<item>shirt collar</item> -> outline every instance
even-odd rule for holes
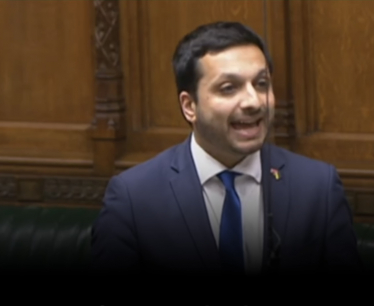
[[[210,155],[197,143],[193,133],[192,133],[190,146],[192,155],[197,171],[200,180],[201,186],[205,183],[211,178],[215,176],[219,173],[228,169]],[[238,164],[230,170],[246,175],[250,176],[255,179],[256,183],[261,183],[261,177],[262,173],[261,168],[261,160],[260,151],[256,151],[255,153],[251,154],[246,157]]]

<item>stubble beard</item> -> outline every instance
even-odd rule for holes
[[[251,154],[252,154],[261,149],[265,142],[266,142],[272,126],[274,115],[274,109],[267,108],[265,112],[262,123],[261,122],[263,130],[259,138],[249,141],[254,143],[248,147],[241,148],[240,145],[235,145],[235,141],[230,141],[227,131],[211,124],[209,122],[202,114],[199,114],[200,120],[196,121],[194,125],[195,135],[196,140],[201,147],[211,156],[221,162],[224,159],[233,159],[239,161]]]
[[[263,135],[261,135],[261,139],[255,140],[261,142],[253,148],[241,148],[237,146],[234,142],[229,139],[226,131],[213,127],[204,121],[204,122],[199,121],[195,123],[195,136],[196,140],[201,147],[210,155],[217,160],[223,164],[227,162],[235,164],[243,159],[248,155],[253,153],[262,147],[263,139]]]

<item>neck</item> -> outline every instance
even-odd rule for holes
[[[203,141],[195,134],[194,133],[194,137],[197,144],[208,154],[223,165],[229,169],[233,168],[234,167],[242,161],[247,155],[238,154],[232,153],[234,154],[226,154],[223,152],[213,148],[207,143]]]

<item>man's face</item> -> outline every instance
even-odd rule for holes
[[[188,93],[181,93],[180,98],[182,109],[187,120],[192,124],[197,143],[207,152],[227,167],[232,167],[239,162],[246,156],[260,149],[266,137],[270,123],[273,118],[275,101],[269,72],[267,69],[266,60],[262,52],[256,45],[243,45],[230,48],[218,53],[207,54],[199,60],[199,69],[202,76],[199,82],[197,92],[197,102],[193,100]]]

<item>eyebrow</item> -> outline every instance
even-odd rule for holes
[[[223,79],[240,80],[243,78],[239,75],[234,73],[224,73],[218,77],[215,82],[218,82]],[[268,72],[266,68],[264,68],[260,70],[254,78],[255,79],[259,78],[260,77],[267,76],[268,74]]]

